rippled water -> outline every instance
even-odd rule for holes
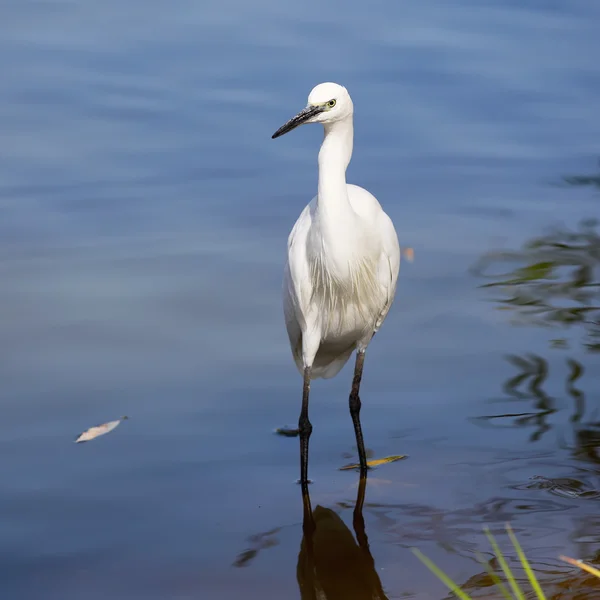
[[[376,573],[388,598],[440,599],[445,591],[407,549],[416,545],[462,582],[481,571],[473,552],[488,549],[480,527],[511,521],[532,560],[550,569],[562,552],[590,559],[599,550],[598,357],[573,338],[566,349],[548,343],[563,334],[530,326],[514,327],[470,269],[491,248],[517,248],[552,224],[573,228],[582,219],[598,215],[599,199],[593,188],[557,185],[563,176],[593,174],[600,145],[597,1],[552,2],[384,1],[374,3],[242,1],[9,2],[0,24],[0,49],[4,57],[0,93],[0,375],[3,416],[0,425],[1,584],[10,599],[230,598],[300,598],[302,522],[297,441],[273,436],[273,428],[297,421],[301,383],[290,356],[280,308],[280,281],[288,231],[315,189],[319,128],[309,126],[273,142],[270,134],[303,105],[313,84],[331,79],[347,86],[355,102],[355,151],[348,178],[374,192],[394,221],[402,244],[415,248],[415,263],[402,265],[396,304],[368,352],[362,393],[365,440],[375,456],[406,453],[410,458],[373,470],[366,493],[365,524]],[[349,367],[335,379],[312,386],[311,499],[332,531],[342,531],[334,510],[351,529],[357,475],[337,470],[355,451],[348,409]],[[125,414],[131,418],[108,436],[80,447],[71,442],[83,429]],[[548,374],[533,387],[526,377],[514,388],[504,385],[522,368],[506,360],[507,353],[532,361]],[[584,370],[571,386],[571,360]]]

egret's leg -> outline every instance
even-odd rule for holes
[[[304,367],[304,376],[302,406],[298,424],[300,439],[301,469],[301,475],[300,482],[303,489],[303,493],[308,493],[308,455],[309,439],[312,432],[312,425],[309,420],[308,413],[311,367]]]
[[[365,350],[359,349],[356,354],[356,358],[354,374],[351,392],[349,398],[349,407],[351,416],[353,421],[360,465],[360,479],[367,477],[367,463],[362,431],[361,427],[360,418],[361,401],[359,396],[359,392],[365,355]]]

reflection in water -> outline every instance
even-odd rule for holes
[[[517,323],[561,329],[565,334],[550,341],[554,349],[565,350],[574,340],[594,361],[600,349],[600,243],[596,222],[588,219],[574,231],[561,227],[524,244],[520,251],[487,253],[475,267],[475,273],[493,280],[484,286],[499,293],[495,299],[500,308],[510,311]],[[587,370],[579,359],[571,356],[566,358],[564,389],[571,405],[567,435],[561,430],[558,436],[561,447],[568,450],[575,462],[569,461],[566,476],[533,475],[528,482],[515,487],[522,490],[540,490],[573,503],[588,502],[596,503],[600,498],[600,487],[597,477],[600,460],[600,424],[595,406],[588,406],[580,383]],[[532,427],[530,441],[537,442],[553,427],[552,416],[560,406],[555,394],[548,393],[550,362],[535,352],[505,357],[516,370],[502,385],[507,402],[526,402],[532,409],[504,411],[475,419],[478,423],[494,427]],[[600,597],[600,581],[576,569],[565,574],[564,567],[533,561],[533,567],[544,581],[544,587],[549,599],[573,598],[573,590],[577,590],[577,598],[588,599]],[[599,520],[590,514],[575,520],[575,530],[570,536],[581,557],[598,564]],[[462,587],[476,597],[490,598],[488,588],[493,582],[484,572],[475,576]],[[600,176],[564,178],[571,185],[600,187]],[[500,264],[511,264],[511,270],[499,269]]]
[[[512,426],[525,427],[535,427],[529,440],[536,441],[551,428],[547,421],[548,417],[556,412],[554,399],[541,388],[548,375],[548,362],[539,355],[530,354],[526,356],[508,355],[507,360],[519,369],[519,373],[511,377],[504,382],[503,387],[505,394],[513,400],[532,400],[535,411],[503,413],[479,417],[474,421],[493,426],[494,422],[512,418]],[[575,395],[578,414],[580,419],[584,400],[582,392],[571,385],[570,391]],[[583,369],[576,361],[571,361],[579,366],[578,370],[579,376]]]
[[[273,536],[280,531],[280,528],[276,528],[271,530],[254,535],[250,539],[251,547],[239,554],[232,566],[243,567],[247,565],[258,555],[260,551],[274,546],[278,544],[277,539]]]
[[[577,479],[562,477],[549,478],[541,475],[536,475],[531,478],[532,482],[525,486],[526,489],[534,489],[545,490],[556,495],[568,498],[589,498],[600,499],[600,491],[586,489],[585,484]]]
[[[533,514],[541,517],[536,526],[536,534],[545,542],[525,545],[525,550],[550,599],[559,600],[556,590],[563,590],[570,583],[582,592],[582,600],[599,598],[585,591],[599,592],[600,581],[594,581],[578,569],[571,569],[558,559],[563,547],[546,547],[548,540],[563,528],[552,515],[561,514],[568,515],[576,502],[585,502],[591,513],[575,517],[571,536],[578,556],[593,564],[599,564],[600,519],[596,515],[593,507],[600,495],[574,479],[534,477],[528,482],[511,486],[504,495],[495,495],[461,508],[444,509],[437,505],[411,502],[394,503],[364,502],[366,480],[362,480],[359,487],[353,517],[354,534],[335,511],[319,505],[312,509],[309,496],[304,502],[303,535],[297,560],[296,573],[301,598],[315,600],[383,600],[390,597],[383,589],[369,546],[363,514],[368,513],[372,528],[386,533],[386,537],[397,547],[408,548],[417,547],[430,557],[437,548],[460,557],[479,570],[481,554],[488,558],[490,566],[498,570],[481,530],[488,526],[499,541],[503,539],[505,522],[512,523],[518,536],[526,543],[529,530],[528,522]],[[476,598],[496,599],[492,581],[483,569],[467,581],[464,588]],[[277,544],[272,536],[283,529],[279,528],[252,537],[256,547],[240,554],[234,566],[248,566],[259,550]],[[518,452],[511,461],[504,454],[494,466],[494,475],[501,479],[514,473]],[[526,577],[519,569],[519,560],[515,552],[506,552],[505,556],[521,582],[526,582]],[[481,462],[489,469],[491,462],[485,457]],[[337,502],[338,507],[347,508],[351,503]],[[476,459],[471,465],[474,471],[478,465]]]
[[[563,177],[563,181],[567,184],[573,186],[587,186],[596,188],[600,189],[600,173],[596,174],[590,175],[579,175],[567,176]]]
[[[319,505],[312,511],[309,494],[304,496],[303,536],[297,564],[297,579],[302,599],[341,600],[380,600],[387,599],[376,571],[373,558],[370,552],[362,513],[367,479],[361,477],[353,517],[353,526],[356,536],[356,540],[339,515],[332,510]]]
[[[297,562],[297,580],[302,599],[321,600],[387,600],[370,551],[363,514],[367,478],[360,478],[353,516],[353,527],[356,538],[341,518],[334,510],[318,505],[312,510],[309,492],[303,490],[303,535]],[[275,546],[278,542],[275,536],[282,528],[276,528],[250,537],[251,547],[240,553],[232,565],[238,567],[246,567],[253,561],[261,550]]]
[[[527,242],[520,251],[487,252],[474,268],[475,274],[495,280],[483,286],[497,290],[501,295],[496,299],[501,308],[511,311],[517,322],[551,327],[573,327],[577,331],[583,331],[583,345],[589,352],[600,352],[600,282],[597,275],[600,265],[600,237],[596,230],[596,221],[590,220],[581,223],[579,230],[556,229],[543,236]],[[516,265],[511,271],[503,273],[493,273],[492,268],[502,263],[511,263]],[[566,347],[566,339],[552,340],[555,346]]]
[[[513,355],[508,357],[509,361],[519,368],[522,372],[506,381],[503,387],[506,393],[519,399],[532,399],[536,412],[515,415],[515,424],[519,426],[527,426],[534,425],[535,429],[531,436],[531,441],[537,441],[550,427],[547,422],[548,417],[556,411],[554,399],[543,390],[542,385],[548,377],[548,362],[540,356],[529,354],[527,359]],[[522,391],[517,388],[527,382],[526,391]]]
[[[586,397],[580,381],[594,371],[574,352],[565,358],[562,387],[569,401],[568,431],[559,430],[557,438],[570,455],[565,462],[552,451],[524,457],[521,448],[490,457],[469,457],[467,464],[471,472],[479,472],[484,485],[490,471],[496,481],[507,481],[502,491],[451,510],[412,500],[397,504],[364,502],[366,481],[361,481],[356,502],[352,532],[336,512],[318,505],[313,511],[308,495],[304,504],[303,535],[297,562],[297,579],[302,599],[386,599],[371,553],[365,530],[363,512],[368,514],[371,529],[385,532],[397,547],[437,548],[476,564],[475,575],[463,586],[476,598],[495,598],[490,577],[480,570],[477,557],[482,548],[481,526],[489,526],[497,534],[507,521],[518,525],[521,532],[530,532],[533,518],[537,542],[525,550],[550,599],[573,598],[566,594],[576,588],[584,600],[600,598],[600,582],[577,569],[569,569],[557,559],[565,544],[553,545],[548,541],[564,530],[564,521],[569,521],[570,538],[579,556],[594,565],[599,563],[600,520],[596,515],[600,492],[600,424],[591,394]],[[563,331],[583,334],[581,346],[593,361],[600,350],[600,239],[595,223],[587,221],[577,231],[555,230],[526,244],[520,252],[489,253],[478,265],[478,272],[493,279],[486,287],[499,292],[497,302],[523,322],[548,327],[562,327]],[[530,442],[546,441],[565,400],[550,379],[550,360],[536,352],[520,352],[505,357],[514,370],[503,384],[504,403],[519,407],[476,418],[476,422],[487,427],[516,427],[531,430]],[[276,543],[272,531],[255,537],[253,548],[238,557],[237,566],[247,565],[260,550]],[[508,262],[516,263],[512,271],[492,275],[494,266]],[[552,346],[563,351],[573,340],[553,339]],[[517,556],[508,556],[511,566],[518,564]]]
[[[525,412],[505,412],[477,417],[472,421],[492,427],[503,427],[506,420],[510,419],[511,427],[534,427],[530,437],[531,442],[537,441],[553,427],[548,421],[549,417],[557,411],[555,399],[544,390],[543,386],[547,379],[549,368],[548,361],[539,355],[530,354],[521,356],[511,355],[506,359],[521,371],[505,380],[503,390],[510,400],[530,401],[534,410]],[[593,411],[586,411],[586,402],[585,393],[575,384],[584,373],[584,367],[580,362],[569,357],[566,361],[568,369],[564,386],[573,406],[569,421],[571,425],[573,446],[565,445],[575,458],[600,464],[600,422],[595,419]],[[586,419],[587,412],[593,413]]]
[[[474,268],[475,273],[494,280],[483,286],[500,292],[496,300],[501,308],[509,310],[520,323],[562,328],[583,336],[582,346],[589,353],[600,352],[600,238],[595,220],[586,220],[574,231],[564,228],[555,229],[526,243],[520,251],[491,252],[485,255]],[[542,389],[548,377],[548,361],[536,353],[519,356],[513,355],[506,358],[520,371],[505,382],[504,391],[511,399],[532,401],[534,411],[492,415],[479,418],[480,422],[502,421],[511,417],[513,426],[534,427],[530,440],[537,442],[551,427],[547,420],[556,410],[555,399]],[[591,419],[585,421],[585,395],[576,384],[586,370],[581,362],[572,357],[567,359],[568,372],[565,383],[565,389],[574,406],[571,417],[574,445],[571,449],[573,455],[580,459],[600,464],[600,423]],[[564,178],[571,185],[600,185],[600,176],[580,176]],[[565,337],[552,340],[552,346],[561,349],[569,347]],[[510,263],[515,266],[508,272],[493,272],[500,263]]]

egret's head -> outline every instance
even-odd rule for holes
[[[353,103],[345,87],[331,82],[318,84],[309,94],[307,106],[299,113],[294,117],[288,121],[272,135],[272,139],[279,137],[300,125],[308,123],[331,123],[351,116],[353,112]]]

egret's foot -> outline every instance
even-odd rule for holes
[[[287,428],[283,427],[285,428],[279,428],[275,430],[275,433],[282,436],[287,437],[297,437],[301,431],[297,428]]]

